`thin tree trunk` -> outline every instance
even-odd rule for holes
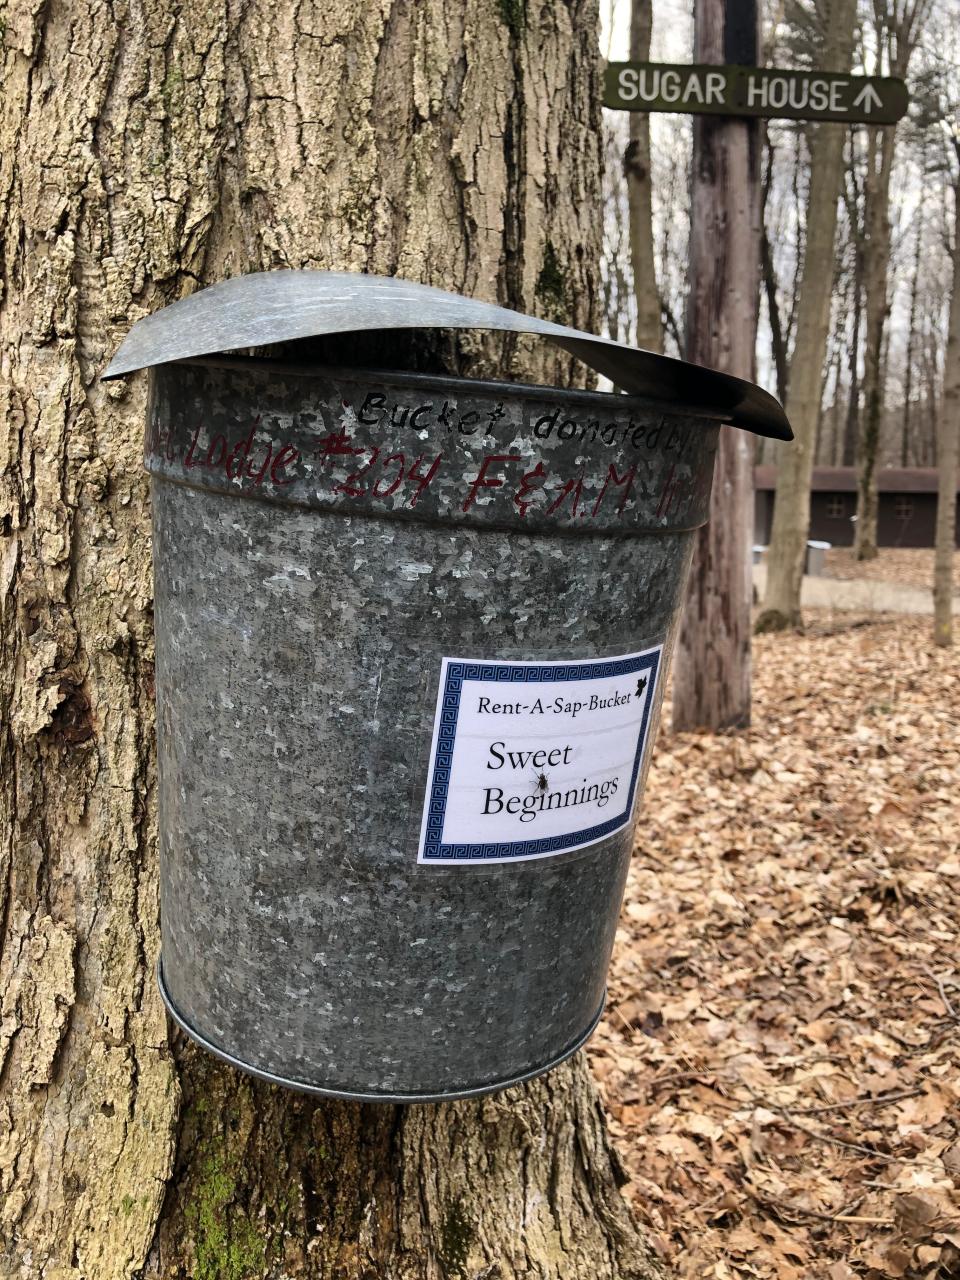
[[[835,249],[838,203],[843,175],[844,125],[822,124],[815,127],[810,146],[810,182],[806,217],[807,235],[797,314],[797,333],[791,365],[787,411],[796,437],[790,446],[780,450],[764,604],[756,625],[759,632],[799,626],[801,622],[800,596],[810,525],[810,492],[826,369],[832,288],[835,277]],[[849,67],[854,35],[855,0],[831,0],[821,63],[827,71],[846,72]]]
[[[949,323],[944,370],[944,393],[937,440],[938,488],[934,577],[934,640],[939,647],[953,644],[953,617],[954,583],[953,579],[956,539],[958,452],[960,445],[960,178],[954,188],[954,205],[953,268]],[[956,158],[960,163],[960,144],[956,144]]]
[[[924,349],[924,369],[923,380],[926,391],[924,403],[924,435],[923,439],[925,455],[924,465],[932,465],[935,460],[937,431],[940,418],[938,406],[938,387],[940,374],[939,363],[939,335],[933,325],[929,325],[925,334]]]
[[[865,193],[866,230],[864,264],[865,316],[866,321],[863,390],[863,408],[857,444],[857,514],[854,553],[857,560],[870,560],[877,555],[877,512],[878,508],[877,471],[884,404],[884,334],[889,307],[887,289],[890,251],[889,192],[895,129],[888,126],[870,130]]]
[[[858,501],[854,554],[859,561],[877,557],[877,476],[883,420],[886,374],[885,351],[885,328],[889,312],[888,277],[891,249],[889,197],[896,137],[896,126],[880,127],[869,130],[865,202],[865,291],[866,329],[864,375],[864,407],[857,447]],[[877,67],[882,66],[881,52],[888,50],[891,76],[907,78],[910,61],[930,9],[931,0],[899,0],[893,5],[887,0],[877,0],[873,9],[878,46]]]
[[[843,405],[841,396],[843,355],[841,324],[842,317],[838,316],[833,340],[832,369],[832,385],[833,391],[829,414],[830,430],[828,447],[826,441],[821,441],[817,454],[818,464],[826,466],[841,466],[843,430]]]
[[[782,401],[786,400],[789,372],[789,367],[786,341],[783,332],[777,295],[777,283],[772,251],[766,229],[761,230],[761,270],[764,290],[766,298],[778,399]]]
[[[595,1],[400,5],[389,1],[310,7],[200,0],[184,8],[146,0],[135,9],[69,0],[22,7],[6,23],[0,129],[0,464],[0,1090],[0,1274],[21,1280],[296,1280],[325,1277],[450,1280],[453,1276],[640,1277],[655,1274],[624,1203],[597,1098],[581,1059],[524,1088],[478,1102],[403,1108],[325,1103],[256,1083],[188,1045],[167,1026],[154,980],[158,926],[148,492],[141,461],[145,380],[103,385],[96,378],[129,322],[208,282],[247,271],[299,265],[395,273],[592,326],[598,313],[599,107]],[[567,377],[570,365],[527,365],[517,355],[517,371]]]
[[[849,133],[843,192],[853,256],[852,285],[852,328],[848,364],[849,384],[842,457],[842,466],[854,466],[860,418],[860,357],[863,311],[863,283],[864,261],[862,203],[862,192],[859,186],[857,168],[857,153],[859,130],[853,129]]]
[[[917,212],[916,239],[911,287],[907,342],[905,357],[904,393],[901,446],[901,466],[905,468],[911,464],[911,455],[916,453],[911,438],[912,399],[914,386],[914,371],[916,347],[916,329],[918,309],[918,296],[922,262],[921,258],[924,238],[924,206],[921,202]],[[922,166],[925,170],[925,152],[921,151]]]
[[[834,452],[838,446],[839,424],[839,397],[842,379],[843,331],[846,318],[845,303],[845,272],[841,254],[835,244],[831,308],[832,326],[828,325],[826,348],[824,358],[824,390],[821,405],[814,457],[814,466],[833,465]]]
[[[849,358],[849,386],[841,460],[842,466],[855,466],[856,442],[859,434],[861,381],[859,372],[860,342],[862,327],[863,299],[863,254],[859,238],[854,231],[857,241],[854,250],[853,318]]]
[[[754,501],[751,440],[743,433],[725,426],[721,431],[711,499],[709,524],[698,531],[690,585],[679,635],[674,666],[673,723],[676,730],[703,728],[715,730],[749,724],[751,696],[750,614],[752,605],[751,554]],[[754,376],[760,253],[760,133],[757,122],[697,116],[694,120],[694,137],[690,263],[691,286],[687,320],[686,358],[747,378]],[[733,11],[742,19],[752,5],[721,0],[696,0],[694,62],[739,62],[751,66],[759,55],[756,9],[737,43],[730,19]]]
[[[630,341],[630,293],[625,266],[626,249],[629,232],[625,230],[623,212],[626,201],[626,181],[622,171],[620,148],[617,131],[604,124],[603,220],[602,297],[602,313],[604,317],[607,335],[616,341]]]
[[[652,214],[652,193],[649,114],[642,112],[630,112],[629,117],[630,138],[624,157],[624,168],[628,191],[631,259],[636,309],[636,346],[661,353],[663,347],[660,296],[656,279]],[[652,0],[631,0],[630,60],[643,61],[649,59],[652,25]]]

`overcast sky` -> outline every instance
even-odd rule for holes
[[[652,61],[682,62],[691,60],[693,27],[692,14],[692,0],[655,0],[651,56]],[[611,60],[627,60],[629,51],[629,34],[630,0],[601,0],[602,48],[605,56]]]

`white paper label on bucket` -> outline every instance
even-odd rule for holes
[[[532,662],[494,661],[443,658],[417,861],[429,864],[484,863],[556,856],[600,841],[629,825],[646,746],[663,645],[637,653],[593,660]]]

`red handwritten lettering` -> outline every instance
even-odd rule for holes
[[[242,477],[244,466],[248,462],[253,443],[254,436],[261,419],[259,415],[254,421],[246,438],[236,443],[227,456],[225,462],[225,469],[228,479],[233,480]],[[237,463],[235,471],[233,465]]]
[[[492,464],[511,462],[518,463],[523,461],[519,455],[485,455],[476,478],[473,481],[467,497],[462,506],[462,511],[467,512],[474,503],[481,489],[502,487],[505,483],[503,478],[494,476],[488,478],[487,471]]]
[[[397,463],[396,475],[386,488],[380,489],[383,477],[373,483],[371,491],[374,496],[380,498],[387,497],[393,494],[403,481],[405,458],[404,453],[395,453],[385,458],[382,463],[382,467],[386,469],[393,463]]]
[[[676,466],[672,464],[663,483],[657,508],[655,513],[657,517],[668,515],[676,494],[677,487],[674,481]]]
[[[617,473],[615,465],[611,463],[608,467],[608,473],[591,513],[591,518],[595,517],[604,499],[611,481],[616,487],[624,487],[624,492],[617,509],[618,514],[622,512],[631,492],[636,471],[636,463],[622,476]]]
[[[257,472],[252,461],[248,461],[245,469],[245,473],[248,478],[252,479],[256,486],[260,486],[265,478],[272,456],[272,445],[267,445],[265,455],[261,466]]]
[[[428,471],[424,475],[419,469],[425,459],[425,455],[420,455],[409,468],[406,479],[419,481],[408,502],[409,507],[415,507],[420,497],[430,484],[438,470],[444,455],[441,453],[435,457]]]
[[[354,448],[347,433],[342,429],[336,433],[331,432],[317,442],[315,456],[319,458],[324,462],[332,458],[340,456],[348,456],[363,452],[363,450]]]
[[[280,449],[273,461],[270,470],[271,481],[278,486],[285,486],[293,483],[295,477],[282,477],[276,474],[288,465],[296,465],[301,456],[299,451],[289,444],[285,444]]]
[[[574,479],[568,480],[563,486],[555,500],[546,508],[545,515],[551,515],[558,510],[566,499],[572,495],[573,499],[570,514],[575,517],[582,497],[583,483],[583,475]]]
[[[193,461],[194,450],[195,450],[200,433],[201,428],[198,427],[195,432],[191,441],[188,452],[185,459],[184,465],[186,469],[201,465],[199,461]]]
[[[530,495],[537,495],[542,493],[545,484],[546,470],[543,465],[542,461],[538,461],[535,467],[524,474],[521,478],[520,486],[513,500],[519,510],[521,517],[526,517],[527,512],[534,499]]]
[[[203,465],[208,468],[216,468],[223,464],[225,458],[227,453],[227,441],[225,436],[217,434],[212,440],[209,446],[205,460]],[[219,447],[219,456],[215,457],[214,452],[217,447]]]
[[[360,497],[366,495],[366,490],[360,483],[360,478],[367,474],[375,464],[380,452],[379,448],[375,446],[370,446],[371,454],[369,461],[349,475],[343,483],[334,487],[333,494],[342,493],[351,497]],[[366,449],[352,449],[351,452],[362,454]]]

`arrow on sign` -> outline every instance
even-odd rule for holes
[[[853,100],[853,108],[861,107],[865,113],[869,115],[873,108],[881,106],[881,99],[871,84],[866,84]]]

